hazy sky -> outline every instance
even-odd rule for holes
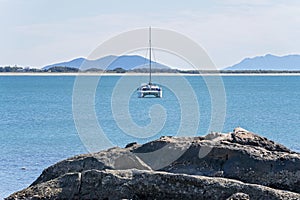
[[[151,26],[160,28],[173,30],[189,37],[201,45],[219,68],[232,65],[240,61],[244,58],[271,53],[277,55],[300,54],[300,0],[188,0],[184,1],[168,0],[153,0],[149,1],[133,0],[122,1],[112,0],[107,1],[101,0],[88,0],[84,1],[66,0],[0,0],[0,66],[7,65],[16,65],[38,67],[57,62],[70,60],[76,57],[87,57],[99,44],[120,33],[134,29]]]

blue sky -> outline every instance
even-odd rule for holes
[[[136,0],[120,1],[112,0],[108,1],[96,0],[77,1],[65,0],[0,0],[0,25],[1,29],[0,46],[0,66],[7,65],[14,65],[38,67],[57,62],[70,60],[76,57],[86,57],[101,43],[122,32],[150,26],[173,30],[187,36],[195,41],[205,49],[218,68],[226,67],[234,64],[246,57],[251,57],[270,53],[275,55],[300,54],[300,2],[296,0],[198,0],[177,1],[165,0],[140,1]]]

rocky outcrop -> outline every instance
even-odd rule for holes
[[[237,143],[243,145],[262,147],[263,148],[270,151],[275,151],[291,153],[291,152],[289,149],[282,145],[274,142],[265,138],[250,132],[242,128],[238,127],[239,128],[234,129],[233,133],[231,133],[231,139],[228,141],[235,143]]]
[[[259,184],[279,189],[289,190],[296,192],[300,192],[300,157],[298,153],[293,153],[285,147],[267,139],[246,131],[242,131],[242,129],[235,129],[235,132],[224,135],[219,134],[215,137],[210,137],[211,141],[204,138],[178,138],[164,137],[160,139],[143,145],[133,150],[146,164],[153,168],[157,168],[157,162],[162,163],[158,157],[146,154],[167,145],[175,152],[182,151],[182,155],[175,161],[157,170],[175,173],[181,173],[197,175],[213,176],[229,178],[251,183]],[[149,158],[155,158],[150,161]],[[249,139],[249,143],[245,142]],[[263,147],[265,143],[266,148]]]
[[[151,170],[151,168],[147,165],[138,157],[127,149],[124,149],[117,147],[96,153],[80,155],[64,160],[44,170],[37,180],[30,185],[35,185],[58,177],[71,172],[80,172],[93,169],[99,170],[112,169],[132,169]]]
[[[163,137],[157,140],[141,145],[132,143],[123,148],[113,148],[96,153],[81,155],[62,161],[44,170],[40,177],[29,187],[22,191],[13,194],[6,199],[62,199],[66,198],[77,199],[180,199],[275,199],[300,199],[300,154],[291,151],[287,148],[268,139],[247,131],[241,128],[236,128],[233,132],[228,134],[212,133],[202,137]]]
[[[82,172],[68,173],[55,179],[33,186],[20,193],[13,194],[7,199],[20,198],[26,198],[33,197],[38,199],[40,197],[46,198],[69,199],[228,199],[240,199],[248,197],[251,199],[300,199],[300,194],[284,191],[277,190],[262,186],[250,184],[246,184],[238,181],[221,178],[212,178],[201,176],[186,175],[163,172],[132,170],[87,170]]]

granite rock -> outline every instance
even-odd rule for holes
[[[142,199],[261,199],[300,199],[300,154],[292,151],[282,145],[250,132],[241,128],[236,128],[233,132],[225,134],[213,132],[203,137],[177,137],[165,136],[142,145],[132,143],[123,148],[116,147],[104,151],[76,156],[62,161],[44,170],[40,176],[27,188],[11,195],[6,199]]]
[[[68,173],[55,179],[35,185],[17,193],[12,194],[7,200],[18,199],[113,199],[200,199],[270,199],[268,200],[277,199],[300,199],[300,194],[286,191],[278,190],[263,186],[252,184],[248,184],[238,181],[229,179],[179,174],[163,172],[139,170],[87,170],[82,172]]]

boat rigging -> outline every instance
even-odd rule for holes
[[[152,83],[152,63],[151,56],[152,58],[151,52],[152,54],[151,33],[151,27],[149,27],[149,80],[148,84],[142,84],[138,89],[138,96],[139,98],[143,98],[147,96],[153,96],[158,98],[162,98],[162,88],[156,84]]]

